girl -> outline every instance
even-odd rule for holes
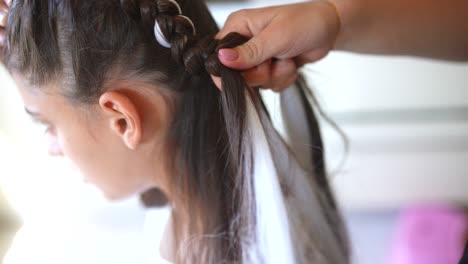
[[[175,263],[348,263],[347,241],[342,222],[327,182],[318,124],[307,98],[302,79],[298,79],[296,88],[286,92],[283,98],[302,122],[305,133],[298,133],[290,121],[286,126],[290,131],[305,138],[302,144],[286,144],[273,127],[257,89],[248,88],[240,73],[222,67],[216,53],[222,48],[231,48],[246,42],[245,38],[233,32],[221,40],[213,39],[218,29],[202,0],[99,0],[14,0],[11,4],[7,22],[4,62],[16,80],[27,111],[31,117],[47,126],[47,135],[51,140],[49,152],[55,155],[65,155],[77,165],[88,181],[100,188],[111,199],[118,199],[154,188],[160,189],[168,199],[172,211],[167,230],[171,238],[164,242],[166,258]],[[220,77],[222,90],[218,90],[211,76]]]

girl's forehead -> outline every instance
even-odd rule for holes
[[[57,93],[54,93],[53,90],[47,87],[40,87],[42,88],[37,87],[33,87],[27,84],[25,81],[17,80],[17,85],[19,93],[23,99],[25,103],[37,104],[41,104],[41,102],[47,102],[52,103],[53,101],[57,101],[58,98]]]
[[[19,94],[23,101],[24,106],[27,111],[34,113],[40,114],[41,117],[51,118],[57,116],[64,115],[71,112],[75,111],[73,106],[67,100],[64,96],[54,90],[54,88],[50,87],[33,88],[19,84],[17,85]]]

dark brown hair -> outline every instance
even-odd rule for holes
[[[173,178],[172,187],[176,200],[172,202],[176,208],[173,213],[178,253],[176,257],[176,263],[245,263],[248,249],[255,241],[255,192],[247,162],[252,159],[248,155],[249,142],[246,134],[247,99],[251,98],[259,112],[265,112],[259,94],[247,86],[240,73],[222,66],[217,57],[217,51],[224,47],[234,47],[243,43],[247,40],[238,34],[233,33],[220,40],[213,39],[218,29],[207,8],[201,0],[178,0],[184,15],[192,20],[197,31],[196,35],[192,34],[192,25],[185,19],[180,17],[176,6],[169,0],[13,0],[8,20],[5,61],[10,71],[19,73],[33,85],[39,87],[51,82],[61,81],[63,94],[78,104],[94,104],[103,92],[108,81],[136,79],[165,87],[174,105],[173,119],[168,140],[174,148],[173,165],[180,174]],[[314,171],[309,171],[310,189],[315,190],[313,186],[318,185],[319,207],[312,206],[317,214],[325,215],[326,229],[322,234],[330,235],[329,241],[323,245],[303,245],[295,245],[297,262],[342,260],[347,258],[344,230],[327,182],[322,151],[313,151],[312,160]],[[322,145],[317,121],[303,91],[302,103],[306,110],[313,144],[321,149]],[[162,31],[171,44],[171,49],[164,48],[156,42],[153,31],[155,20],[159,23]],[[210,75],[221,76],[224,88],[221,93],[211,80]],[[307,235],[317,236],[304,220],[300,219],[301,230],[307,230]],[[300,204],[291,204],[287,210],[309,210]],[[193,221],[181,221],[189,215]],[[268,118],[262,118],[263,125],[269,122]],[[282,177],[295,177],[284,172]]]

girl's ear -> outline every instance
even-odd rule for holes
[[[124,93],[117,91],[109,91],[100,96],[99,102],[100,108],[104,111],[104,115],[110,128],[123,142],[130,150],[135,150],[141,142],[142,130],[141,117],[134,102]]]

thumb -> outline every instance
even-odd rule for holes
[[[244,70],[252,68],[261,64],[273,56],[273,54],[268,53],[268,50],[262,44],[261,38],[255,37],[250,40],[242,45],[236,47],[231,49],[220,49],[218,56],[221,62],[227,67],[239,70]]]

